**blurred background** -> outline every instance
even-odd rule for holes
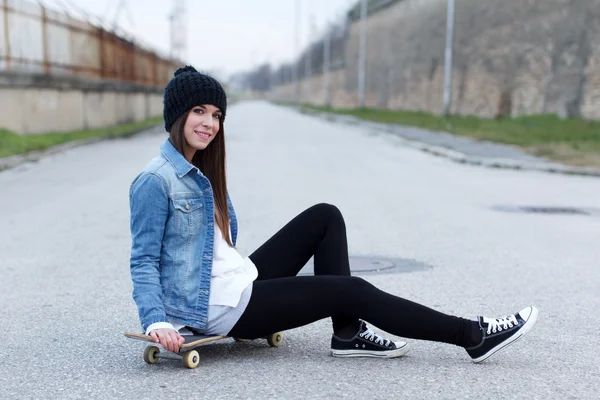
[[[259,98],[321,110],[380,110],[423,113],[428,117],[404,118],[397,122],[460,132],[460,123],[432,124],[431,116],[460,116],[487,119],[538,117],[529,123],[546,129],[557,120],[600,120],[600,0],[265,0],[247,1],[153,0],[0,0],[0,100],[6,106],[0,119],[0,129],[20,135],[99,129],[118,124],[157,121],[162,111],[162,89],[177,68],[188,63],[222,81],[232,99]],[[600,152],[596,131],[598,124],[587,128],[565,129],[579,132],[578,143],[570,147]],[[532,146],[540,144],[530,140],[520,143],[504,135],[500,140],[492,134],[480,138]],[[557,151],[537,146],[537,154],[555,156]],[[554,134],[558,142],[574,140],[563,132]],[[575,164],[577,157],[570,155],[562,158]]]

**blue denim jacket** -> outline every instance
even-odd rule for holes
[[[137,306],[143,331],[154,322],[167,322],[167,316],[183,324],[200,329],[206,329],[214,242],[214,202],[212,188],[208,179],[179,153],[167,139],[161,146],[159,155],[150,161],[141,173],[132,182],[129,195],[131,216],[130,225],[132,240],[130,270],[133,283],[133,298]],[[231,201],[227,194],[232,241],[235,246],[237,235],[237,221]]]

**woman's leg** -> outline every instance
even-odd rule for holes
[[[322,203],[311,207],[301,213],[289,222],[266,242],[249,256],[258,269],[258,280],[295,276],[314,255],[314,267],[315,275],[335,275],[350,276],[345,222],[340,211],[334,206]]]
[[[528,307],[513,315],[500,318],[478,317],[478,322],[444,314],[418,304],[384,292],[362,279],[350,276],[345,226],[344,221],[338,209],[331,205],[320,204],[310,208],[296,217],[250,256],[259,271],[258,280],[253,283],[253,293],[245,312],[229,334],[234,337],[247,338],[263,337],[274,332],[296,328],[327,317],[332,317],[336,346],[355,335],[350,343],[354,345],[359,335],[363,338],[374,337],[359,320],[365,320],[395,335],[402,337],[443,342],[465,347],[474,362],[482,362],[529,331],[537,320],[538,310],[534,307]],[[313,255],[316,277],[294,277]],[[399,355],[402,349],[390,350]]]
[[[356,277],[328,276],[301,276],[259,281],[254,282],[253,291],[250,301],[243,315],[228,335],[235,337],[250,338],[263,337],[274,332],[296,328],[332,316],[364,320],[390,333],[401,337],[443,342],[465,347],[472,346],[482,339],[477,322],[443,314],[421,305],[384,292],[363,279]]]
[[[296,276],[309,260],[314,255],[314,275],[329,275],[350,276],[346,230],[345,222],[341,213],[334,205],[322,203],[311,207],[301,213],[279,230],[276,234],[249,256],[258,269],[258,281],[269,280],[279,278]],[[356,333],[360,325],[357,319],[332,314],[334,333],[342,337],[351,337]]]

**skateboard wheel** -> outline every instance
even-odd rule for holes
[[[267,340],[269,345],[272,347],[278,347],[282,344],[283,340],[283,336],[282,332],[278,332],[267,336]]]
[[[199,364],[200,359],[199,354],[196,350],[192,350],[184,353],[182,357],[183,357],[183,365],[187,368],[192,369],[196,368]]]
[[[160,352],[159,348],[155,346],[149,346],[144,349],[143,356],[144,361],[149,364],[155,364],[157,363],[159,359],[156,355]]]

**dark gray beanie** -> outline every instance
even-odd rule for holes
[[[166,131],[169,132],[171,127],[178,118],[193,107],[204,104],[210,104],[217,107],[221,110],[224,119],[226,111],[227,100],[225,91],[217,80],[205,74],[199,73],[196,69],[191,66],[184,66],[175,71],[174,76],[167,85],[164,91],[164,98],[163,102],[164,106],[163,113]]]

